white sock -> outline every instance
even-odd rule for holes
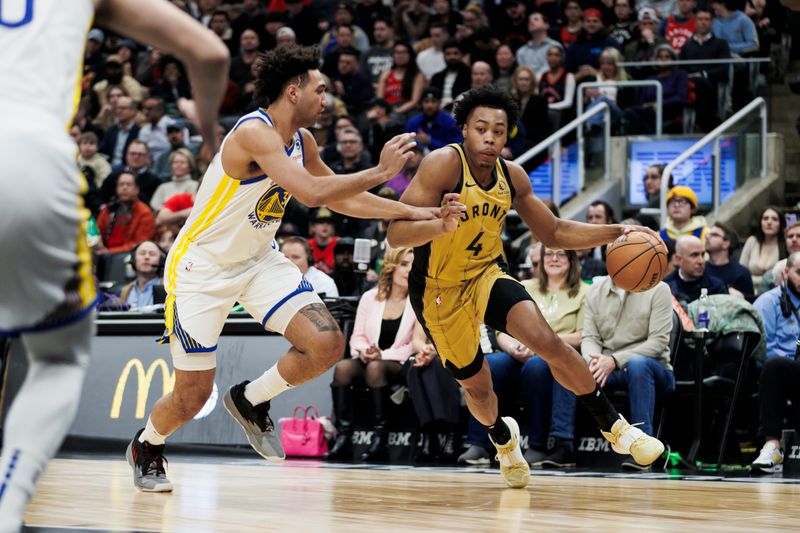
[[[244,392],[245,398],[254,406],[269,400],[283,392],[293,388],[280,374],[276,364],[261,376],[247,385]]]
[[[17,449],[8,449],[0,462],[0,532],[17,531],[21,528],[25,509],[35,490],[35,484],[44,468],[47,461],[35,454]]]
[[[169,435],[163,435],[158,432],[155,427],[152,421],[151,417],[148,417],[147,423],[145,429],[140,435],[138,440],[142,443],[146,441],[151,444],[156,446],[163,445],[166,439]]]

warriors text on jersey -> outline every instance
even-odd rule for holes
[[[458,153],[461,161],[462,171],[458,184],[453,191],[460,193],[460,202],[466,206],[466,211],[462,216],[457,229],[453,232],[439,237],[429,243],[415,249],[414,275],[427,277],[446,282],[461,282],[469,280],[479,275],[490,265],[502,258],[503,250],[501,235],[506,214],[511,208],[515,191],[504,162],[500,159],[496,163],[491,182],[485,187],[480,185],[471,174],[462,147],[458,145],[451,145]]]

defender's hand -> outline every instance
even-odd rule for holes
[[[446,193],[442,201],[442,205],[440,209],[440,213],[442,220],[443,227],[446,233],[454,232],[457,229],[459,220],[466,211],[466,206],[458,202],[460,198],[460,194],[456,193]]]
[[[381,152],[380,157],[379,169],[386,175],[384,181],[388,181],[402,170],[408,160],[411,156],[411,150],[417,145],[411,141],[415,137],[415,133],[405,133],[394,137],[385,145]]]

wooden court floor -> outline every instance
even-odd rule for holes
[[[254,460],[214,458],[201,461],[186,456],[174,458],[168,469],[176,491],[171,494],[145,494],[134,490],[125,460],[57,459],[49,466],[25,517],[28,526],[123,531],[247,532],[251,531],[328,532],[450,531],[454,532],[613,531],[727,532],[800,531],[800,483],[689,480],[546,475],[535,471],[527,490],[506,489],[497,471],[406,468],[396,469],[332,468],[321,463],[288,461],[280,466]]]

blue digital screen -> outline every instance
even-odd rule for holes
[[[566,148],[562,148],[561,153],[561,169],[560,198],[562,203],[578,193],[579,179],[578,154],[577,143],[574,143]],[[548,158],[545,162],[535,169],[529,172],[529,177],[535,194],[542,199],[552,200],[553,196],[552,191],[553,186],[552,173],[552,158]]]
[[[630,150],[627,200],[629,205],[647,205],[644,189],[643,179],[646,169],[652,164],[668,164],[698,141],[699,137],[663,140],[631,140],[629,144]],[[709,206],[713,204],[713,164],[712,153],[713,143],[710,143],[673,170],[673,183],[690,187],[696,194],[701,205]],[[736,146],[737,142],[735,137],[725,137],[720,140],[720,204],[736,191]]]

